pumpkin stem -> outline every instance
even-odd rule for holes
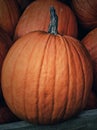
[[[50,33],[56,35],[57,33],[58,21],[58,17],[54,8],[55,7],[50,7],[50,23],[48,29],[48,33]]]

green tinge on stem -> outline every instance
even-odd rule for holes
[[[48,33],[50,33],[56,35],[57,33],[58,21],[58,17],[54,8],[55,7],[50,7],[50,23],[48,29]]]

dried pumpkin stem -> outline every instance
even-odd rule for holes
[[[56,35],[57,33],[58,21],[58,17],[54,8],[55,7],[50,7],[50,23],[48,29],[48,33],[50,33]]]

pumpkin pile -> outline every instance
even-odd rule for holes
[[[0,46],[0,74],[1,76],[0,101],[7,109],[2,108],[1,114],[6,112],[7,117],[6,119],[1,116],[4,120],[0,123],[10,122],[20,120],[26,120],[33,123],[42,124],[54,124],[59,122],[64,121],[78,114],[85,109],[92,109],[97,108],[97,78],[96,59],[97,55],[96,48],[97,44],[96,40],[97,34],[96,22],[95,3],[97,6],[96,0],[92,0],[92,2],[86,0],[84,6],[82,6],[84,0],[33,0],[14,0],[14,6],[13,11],[9,11],[13,6],[10,0],[4,0],[0,5],[5,7],[0,8]],[[6,14],[9,22],[2,18],[6,10],[8,14]],[[86,14],[82,17],[84,10],[91,15]],[[94,12],[89,13],[91,11],[91,7]],[[84,17],[87,15],[87,18]],[[0,108],[1,111],[1,105]]]

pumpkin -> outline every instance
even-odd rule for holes
[[[50,8],[51,19],[48,30],[48,32],[41,31],[37,31],[31,32],[22,37],[15,42],[8,52],[3,64],[2,71],[2,79],[1,77],[2,84],[2,88],[3,94],[7,104],[13,113],[17,115],[20,119],[24,119],[34,123],[45,124],[51,124],[65,120],[73,116],[77,113],[81,111],[86,105],[87,99],[91,89],[92,85],[92,66],[89,54],[82,44],[79,43],[79,41],[72,37],[66,35],[62,36],[57,33],[58,18],[56,13],[53,7]]]
[[[20,15],[18,6],[15,0],[0,0],[0,25],[2,28],[3,29],[12,37],[17,23],[19,18],[19,14]]]
[[[15,40],[24,35],[32,31],[40,30],[43,31],[47,31],[48,29],[49,19],[50,21],[49,10],[50,6],[54,6],[56,8],[56,12],[57,12],[59,18],[58,27],[58,33],[60,33],[62,35],[66,34],[69,35],[76,37],[77,37],[77,24],[76,19],[73,12],[72,11],[66,4],[63,4],[63,3],[56,0],[37,0],[33,2],[24,10],[24,11],[21,17],[20,18],[18,23],[16,27],[15,34],[14,38]]]
[[[93,82],[93,88],[95,91],[97,95],[97,28],[94,29],[87,34],[82,40],[81,43],[82,41],[82,45],[83,43],[89,52],[90,53],[93,64],[93,71],[94,75]]]
[[[85,108],[86,110],[93,109],[97,109],[97,98],[96,94],[92,91],[91,91],[88,98],[86,107]]]
[[[97,27],[97,0],[72,0],[72,4],[73,10],[74,10],[76,15],[78,18],[79,22],[82,26],[83,27],[88,30],[90,30],[96,27]]]

